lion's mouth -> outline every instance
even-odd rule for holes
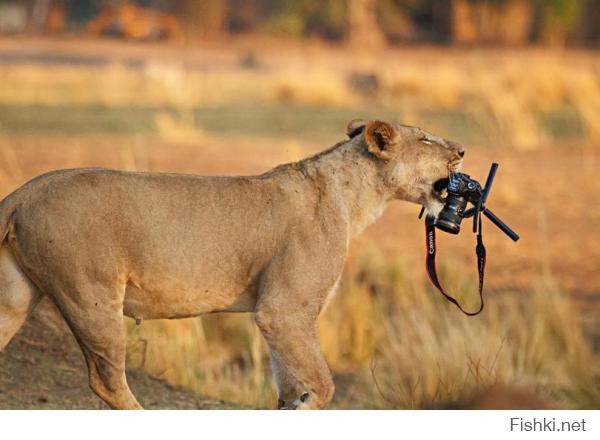
[[[447,167],[448,169],[449,174],[458,173],[461,169],[463,164],[463,160],[461,157],[460,159],[449,162]]]
[[[455,161],[449,163],[447,168],[448,172],[448,176],[439,179],[433,183],[431,191],[433,197],[443,203],[444,203],[447,195],[447,189],[450,177],[455,173],[459,173],[462,166],[462,159]]]
[[[436,217],[445,206],[448,194],[447,188],[450,180],[454,173],[459,173],[462,166],[462,158],[448,162],[443,176],[436,180],[432,183],[428,183],[429,191],[425,190],[426,191],[423,195],[424,200],[423,205],[426,208],[429,215]]]

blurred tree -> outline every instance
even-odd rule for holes
[[[226,25],[228,14],[228,2],[223,0],[181,0],[184,16],[188,25],[188,33],[202,37],[208,37],[212,38],[221,36],[226,29]]]
[[[132,2],[125,2],[106,5],[102,8],[99,14],[87,23],[86,29],[87,34],[95,36],[106,35],[113,35],[131,39],[151,41],[162,39],[181,40],[184,33],[180,20],[171,14],[165,12],[156,7],[143,6]]]
[[[51,4],[51,0],[34,0],[32,9],[30,17],[30,27],[33,32],[40,33],[44,31],[50,9]]]
[[[261,0],[260,22],[257,26],[259,30],[272,34],[294,37],[307,36],[319,36],[330,40],[339,41],[345,37],[347,30],[347,2],[352,0]]]
[[[22,5],[26,10],[30,30],[39,32],[52,30],[59,33],[66,23],[70,29],[80,30],[107,5],[138,5],[177,14],[186,23],[190,34],[213,38],[222,36],[226,32],[261,32],[292,37],[318,36],[333,41],[346,41],[355,46],[380,46],[385,43],[422,42],[449,42],[461,44],[483,44],[522,45],[534,39],[550,46],[563,46],[567,43],[600,44],[600,0],[0,0],[0,4]]]
[[[384,45],[385,39],[377,19],[377,0],[348,0],[348,41],[351,46],[375,47]]]
[[[451,4],[452,6],[451,26],[452,38],[453,43],[464,44],[473,44],[477,39],[477,31],[473,16],[474,16],[472,3],[468,0],[452,0]]]
[[[31,32],[38,33],[58,33],[64,31],[66,20],[66,0],[32,0],[30,1],[12,1],[9,3],[19,4],[28,9],[28,27]]]
[[[531,37],[534,18],[534,6],[532,0],[505,0],[498,10],[498,17],[497,42],[504,45],[522,45],[528,43]]]
[[[107,1],[101,0],[67,0],[66,8],[67,10],[67,15],[70,21],[70,27],[78,30],[84,27],[86,23],[97,15],[100,11],[101,7]]]
[[[281,0],[279,1],[263,1],[261,14],[264,18],[259,26],[259,30],[268,34],[277,35],[295,38],[303,36],[305,33],[306,26],[309,16],[311,3],[303,0],[298,1],[290,0]]]
[[[584,9],[581,15],[583,24],[582,28],[583,36],[583,41],[588,45],[592,47],[600,47],[600,1],[596,0],[589,0],[585,2]]]
[[[13,34],[23,32],[27,28],[28,22],[28,4],[23,1],[15,1],[15,2],[4,0],[0,0],[0,33],[6,33]]]
[[[396,43],[414,40],[417,38],[416,34],[418,29],[416,21],[415,12],[421,11],[428,2],[423,0],[379,0],[376,11],[377,15],[377,20],[387,41],[391,43]]]
[[[46,19],[45,26],[45,30],[47,33],[56,34],[63,32],[65,28],[67,16],[66,15],[66,0],[53,0],[50,4],[47,14]]]
[[[451,7],[451,28],[452,42],[460,44],[478,44],[485,43],[489,44],[520,45],[527,43],[531,34],[534,13],[533,0],[452,0]]]
[[[228,0],[228,30],[233,33],[246,32],[254,31],[262,18],[263,6],[264,2],[260,1],[236,0]]]
[[[449,41],[450,29],[450,2],[446,0],[379,0],[377,6],[378,21],[389,43],[412,42],[430,42],[443,43]]]
[[[537,0],[537,4],[540,12],[539,33],[539,41],[546,45],[553,47],[564,47],[570,34],[581,22],[581,16],[583,0]]]
[[[349,4],[356,0],[302,0],[303,6],[302,13],[305,17],[305,35],[318,35],[331,40],[340,41],[345,38],[348,25],[347,20]]]

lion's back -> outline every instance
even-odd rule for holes
[[[139,267],[151,260],[168,264],[181,260],[182,256],[219,255],[226,249],[250,260],[256,258],[263,259],[276,240],[276,236],[285,226],[285,219],[273,217],[274,195],[269,181],[254,178],[210,177],[176,174],[130,172],[93,168],[54,171],[33,179],[10,196],[13,214],[11,218],[17,241],[23,251],[31,255],[46,255],[45,259],[96,260],[105,256],[112,262],[126,260]]]

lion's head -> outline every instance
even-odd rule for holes
[[[388,187],[395,198],[420,204],[426,207],[430,214],[437,216],[443,206],[443,201],[440,190],[441,185],[451,172],[458,172],[463,164],[464,149],[458,144],[426,132],[419,128],[415,127],[378,121],[353,120],[348,124],[347,133],[351,138],[360,137],[368,151],[380,161],[380,167],[384,183]]]

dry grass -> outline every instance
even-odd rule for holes
[[[600,140],[600,82],[596,56],[581,57],[574,61],[559,54],[539,52],[526,52],[510,56],[503,54],[473,55],[453,58],[433,53],[425,60],[419,57],[404,57],[402,52],[381,53],[388,62],[382,64],[376,54],[357,54],[351,58],[335,54],[316,63],[308,57],[287,65],[285,57],[275,58],[267,53],[256,57],[265,66],[248,69],[230,61],[204,68],[191,68],[183,61],[149,59],[139,68],[134,69],[115,63],[100,67],[65,66],[5,65],[0,66],[0,104],[31,106],[88,106],[174,108],[184,113],[182,128],[186,137],[194,133],[193,120],[184,114],[193,108],[238,105],[296,104],[345,108],[376,107],[397,113],[399,119],[409,123],[422,124],[434,113],[449,113],[465,118],[486,135],[484,140],[501,145],[511,145],[527,149],[537,148],[564,135],[556,131],[567,130],[566,136],[580,135],[594,144]],[[378,79],[377,90],[366,94],[350,87],[349,76],[354,72],[374,74]],[[157,118],[158,130],[171,136],[177,124]],[[553,127],[553,118],[563,119],[562,127]]]
[[[372,264],[371,280],[367,276],[362,284],[373,292],[380,292],[375,301],[379,304],[373,322],[380,323],[381,336],[371,364],[370,379],[376,380],[380,404],[385,407],[406,408],[437,407],[465,399],[477,389],[486,388],[499,383],[534,389],[544,396],[560,399],[564,390],[577,389],[583,384],[593,383],[598,373],[598,364],[584,335],[580,324],[573,320],[574,310],[570,299],[542,281],[539,290],[532,292],[488,292],[488,302],[484,314],[476,318],[467,318],[445,302],[437,293],[418,284],[410,285],[395,265],[378,262]],[[562,400],[561,404],[571,406],[578,402]],[[457,279],[449,285],[459,286],[464,281]]]
[[[166,320],[151,322],[145,322],[138,328],[132,320],[126,320],[129,338],[128,365],[142,369],[152,375],[166,380],[170,383],[182,386],[226,401],[242,403],[256,407],[265,407],[272,403],[273,387],[266,366],[268,362],[264,356],[264,345],[258,330],[249,316],[230,316],[217,318],[202,318],[173,321]]]

